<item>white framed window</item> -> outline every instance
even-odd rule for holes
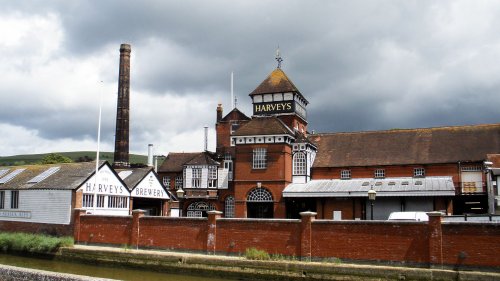
[[[192,168],[192,187],[195,188],[199,188],[201,187],[202,169],[200,168]]]
[[[163,184],[166,188],[170,189],[170,177],[168,176],[164,176],[162,179]]]
[[[423,168],[414,168],[414,177],[424,177],[425,175],[425,169]]]
[[[266,168],[266,164],[267,152],[266,148],[255,148],[253,151],[253,169],[264,169]]]
[[[93,199],[94,195],[92,194],[83,194],[82,203],[82,207],[87,208],[93,207]]]
[[[11,191],[11,209],[18,209],[19,207],[19,191]]]
[[[5,207],[5,202],[4,204],[5,198],[5,191],[0,191],[0,209],[4,209]]]
[[[224,214],[226,218],[234,218],[235,214],[235,201],[233,196],[228,196],[225,200],[225,214]]]
[[[183,184],[183,176],[181,175],[177,175],[175,178],[175,189],[177,189],[182,188]]]
[[[347,169],[343,170],[341,170],[341,176],[340,174],[341,179],[351,179],[351,170]]]
[[[377,178],[384,178],[385,176],[385,169],[376,169],[374,173],[374,177]]]
[[[216,188],[217,186],[217,167],[215,166],[210,166],[208,170],[208,187],[212,188]]]
[[[296,175],[305,175],[307,174],[306,167],[306,156],[304,153],[298,152],[300,153],[295,153],[293,159],[293,174]]]
[[[230,133],[231,135],[235,133],[234,132],[240,127],[240,124],[236,123],[231,123]]]
[[[470,172],[480,172],[482,171],[482,167],[478,165],[474,166],[463,166],[461,167],[461,171]]]
[[[128,208],[128,197],[120,196],[108,196],[108,208]]]

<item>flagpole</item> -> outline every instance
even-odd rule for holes
[[[99,162],[100,146],[100,135],[101,127],[102,107],[102,103],[103,99],[102,94],[102,89],[103,81],[100,81],[100,88],[99,92],[100,96],[99,110],[98,125],[97,140],[97,144],[96,159],[94,184],[93,205],[93,212],[94,216],[96,213],[97,203],[97,199],[98,177]]]

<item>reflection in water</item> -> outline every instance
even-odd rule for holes
[[[99,266],[50,260],[15,256],[12,255],[0,254],[0,264],[37,269],[58,272],[68,273],[82,275],[123,280],[138,281],[166,281],[170,280],[183,281],[209,281],[222,280],[219,278],[212,278],[184,275],[179,275],[162,273],[114,267]]]

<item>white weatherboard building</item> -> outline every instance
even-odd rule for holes
[[[46,165],[31,165],[0,168],[0,229],[10,231],[31,229],[35,232],[42,230],[52,233],[61,233],[61,228],[65,234],[71,233],[71,221],[74,208],[85,209],[87,214],[91,214],[115,216],[125,216],[131,213],[132,208],[143,208],[151,215],[167,215],[168,211],[170,196],[161,184],[155,172],[150,168],[130,169],[126,172],[121,171],[121,176],[113,170],[108,162],[102,161],[99,166],[97,178],[95,174],[95,162],[73,163],[65,163]],[[30,227],[28,228],[18,223],[30,223]],[[132,204],[135,198],[137,204]]]

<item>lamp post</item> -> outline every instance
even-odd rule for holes
[[[371,213],[370,217],[372,221],[373,219],[373,209],[374,203],[376,196],[376,192],[377,191],[373,190],[373,186],[371,186],[371,188],[368,192],[368,198],[371,204]]]
[[[176,192],[177,197],[179,202],[179,217],[182,217],[183,205],[184,191],[182,188],[179,188]]]
[[[493,165],[494,164],[490,161],[486,161],[484,162],[484,166],[486,181],[487,194],[488,204],[488,212],[490,215],[495,214],[494,193],[494,189],[492,188],[491,177],[491,169]]]

